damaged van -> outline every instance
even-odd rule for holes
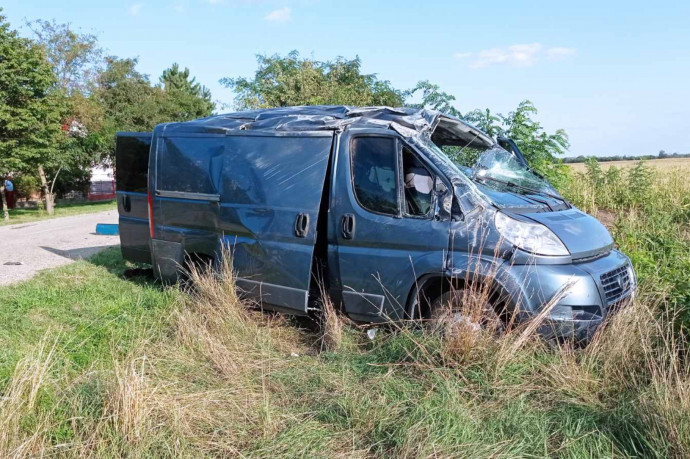
[[[546,180],[531,170],[517,146],[508,139],[495,139],[459,119],[432,110],[384,107],[312,106],[247,111],[157,126],[152,134],[119,134],[117,174],[136,179],[136,187],[117,179],[123,257],[152,263],[157,279],[175,282],[189,257],[216,261],[226,247],[231,251],[237,286],[243,295],[270,309],[305,315],[314,307],[322,285],[350,318],[363,322],[430,318],[452,290],[483,283],[490,286],[489,306],[522,322],[550,306],[546,322],[555,335],[587,339],[609,313],[634,294],[637,282],[629,259],[615,248],[609,232],[599,221],[572,206]],[[478,150],[480,156],[472,169],[454,164],[442,149],[448,147]],[[148,177],[145,191],[140,180],[147,173],[139,156],[147,149]]]

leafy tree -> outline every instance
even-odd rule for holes
[[[503,117],[503,132],[516,142],[530,164],[537,169],[542,170],[555,163],[558,156],[563,155],[570,146],[567,134],[562,128],[551,134],[546,133],[540,123],[531,118],[539,112],[528,99],[519,104],[516,110]]]
[[[137,59],[122,59],[109,55],[105,60],[105,68],[98,76],[94,95],[103,112],[103,123],[94,141],[101,160],[111,161],[115,145],[115,135],[117,131],[145,131],[150,130],[157,124],[164,121],[170,121],[160,116],[160,111],[157,103],[161,98],[156,96],[156,88],[152,86],[147,75],[142,74],[136,70]]]
[[[103,126],[104,119],[103,110],[99,102],[93,94],[96,84],[96,79],[103,66],[103,52],[99,45],[95,35],[76,32],[67,24],[59,24],[54,21],[38,20],[26,23],[34,33],[37,42],[44,48],[47,58],[51,65],[59,87],[66,96],[69,112],[64,124],[67,133],[66,141],[61,144],[64,161],[60,164],[45,169],[53,177],[49,187],[61,192],[84,188],[84,183],[89,181],[92,165],[98,161],[99,133]]]
[[[361,106],[379,105],[400,106],[403,102],[403,93],[393,88],[390,82],[379,80],[375,74],[361,74],[361,61],[359,57],[349,60],[340,57],[332,61],[319,61],[308,58],[301,58],[297,51],[293,51],[284,57],[277,55],[269,56],[261,55],[257,56],[258,68],[253,78],[222,78],[220,83],[238,93],[235,100],[236,108],[241,110],[249,109],[305,105],[338,104]]]
[[[44,47],[46,56],[52,67],[57,78],[58,85],[71,95],[75,90],[86,94],[92,89],[94,81],[101,67],[103,51],[98,44],[96,35],[79,33],[72,30],[68,24],[59,24],[54,21],[38,20],[27,22],[28,27],[34,32],[37,42]]]
[[[502,118],[500,114],[493,114],[490,109],[487,108],[483,110],[476,109],[466,114],[463,118],[468,122],[474,125],[491,136],[494,137],[503,133],[503,129],[500,123],[502,122]]]
[[[31,170],[38,172],[41,181],[48,213],[52,213],[53,207],[52,196],[49,192],[44,168],[63,162],[60,146],[65,137],[61,129],[61,123],[66,112],[64,98],[57,89],[55,77],[42,48],[30,40],[19,37],[6,20],[4,16],[0,17],[0,175]],[[4,205],[3,210],[5,218],[9,217]],[[4,204],[4,186],[1,190]]]
[[[103,111],[103,126],[98,133],[98,138],[91,140],[98,149],[103,160],[111,162],[115,144],[115,135],[117,131],[150,131],[158,124],[165,122],[184,121],[210,115],[213,108],[210,92],[196,82],[194,78],[189,79],[189,70],[180,71],[179,66],[174,65],[163,73],[160,79],[161,84],[153,86],[147,75],[141,73],[136,69],[137,59],[122,59],[112,56],[105,58],[106,66],[97,79],[97,86],[94,94]]]
[[[180,121],[196,119],[202,117],[209,116],[215,107],[211,97],[211,93],[209,89],[196,82],[195,78],[190,78],[190,72],[188,68],[181,70],[178,64],[174,63],[171,67],[163,71],[160,81],[169,102],[168,114],[172,119]]]
[[[411,107],[433,109],[452,116],[461,117],[461,113],[451,103],[457,99],[448,93],[441,91],[439,86],[431,83],[427,79],[418,83],[415,87],[403,93],[406,98],[413,97],[420,92],[422,99],[420,103],[407,104]]]
[[[420,82],[412,89],[405,91],[396,90],[388,81],[381,81],[374,75],[362,75],[360,58],[349,60],[343,58],[322,62],[302,57],[294,50],[286,56],[257,56],[258,68],[253,78],[223,78],[220,83],[236,91],[235,105],[239,109],[248,109],[320,104],[375,105],[399,106],[411,98],[421,96],[421,102],[407,104],[413,107],[434,109],[453,116],[462,117],[461,112],[453,106],[456,97],[441,90],[439,86],[426,80]],[[552,134],[546,133],[539,122],[531,118],[538,113],[533,104],[527,99],[506,116],[494,113],[488,109],[470,111],[463,118],[493,136],[507,135],[517,142],[531,166],[551,179],[557,179],[565,173],[557,157],[565,152],[569,146],[567,134],[561,129]],[[445,152],[455,160],[468,165],[475,160],[479,152],[471,149],[446,148]]]

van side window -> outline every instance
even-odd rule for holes
[[[405,214],[413,216],[426,216],[430,214],[432,210],[433,189],[434,177],[412,151],[405,147],[402,154],[403,166],[403,174],[405,205]]]
[[[394,215],[398,215],[396,151],[396,139],[383,137],[357,137],[351,143],[351,156],[354,191],[359,204],[366,209],[374,212]]]
[[[159,190],[206,194],[216,194],[216,187],[214,183],[214,166],[220,161],[214,161],[214,157],[219,159],[223,152],[225,137],[169,137],[164,139],[164,148],[160,150],[158,161],[158,175],[157,186]]]

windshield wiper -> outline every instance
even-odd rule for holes
[[[481,182],[483,180],[488,180],[508,186],[508,187],[520,189],[527,192],[552,198],[560,201],[569,206],[569,203],[561,196],[536,189],[517,184],[516,183],[498,179],[488,176],[484,176],[478,177],[474,176],[473,180]]]

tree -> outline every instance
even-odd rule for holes
[[[524,155],[531,167],[542,173],[552,180],[557,181],[561,179],[564,172],[558,157],[566,152],[570,145],[567,133],[562,129],[558,129],[554,134],[548,134],[539,123],[530,117],[537,114],[537,108],[527,99],[518,105],[517,109],[506,116],[501,116],[503,123],[502,129],[506,136],[514,140]]]
[[[59,24],[54,21],[37,20],[26,23],[34,33],[36,40],[44,49],[48,61],[51,65],[57,81],[58,86],[66,97],[69,112],[63,123],[67,134],[66,141],[61,144],[63,161],[58,165],[45,167],[44,173],[48,173],[52,178],[48,183],[51,195],[54,188],[62,191],[83,188],[84,181],[90,177],[92,165],[98,161],[98,132],[103,126],[103,109],[92,94],[95,88],[97,77],[103,66],[102,51],[95,35],[76,32],[67,24]]]
[[[46,209],[51,214],[53,209],[53,201],[46,184],[44,167],[61,163],[60,146],[65,137],[61,129],[61,123],[66,112],[64,99],[57,89],[55,77],[42,48],[30,40],[19,37],[6,20],[4,16],[0,16],[0,86],[0,175],[30,170],[37,171],[42,180]],[[4,216],[8,218],[6,207],[3,207]],[[4,186],[0,191],[4,194]]]
[[[71,29],[69,24],[59,24],[54,21],[38,20],[27,22],[27,26],[33,31],[37,42],[43,46],[48,60],[53,69],[60,87],[64,89],[70,95],[77,91],[88,94],[92,88],[96,77],[101,68],[103,51],[98,44],[98,40],[95,35],[75,32]]]
[[[362,74],[360,57],[350,60],[339,57],[332,61],[319,61],[307,58],[301,58],[297,51],[293,51],[284,57],[277,55],[269,56],[257,55],[258,69],[253,78],[222,78],[220,83],[236,92],[235,106],[240,110],[249,109],[321,104],[366,106],[377,105],[400,106],[403,102],[403,93],[393,88],[389,81],[379,80],[375,74]]]
[[[174,65],[163,73],[160,85],[152,85],[148,76],[136,70],[137,59],[123,59],[110,56],[105,59],[105,68],[98,77],[94,96],[103,110],[103,126],[100,130],[96,139],[91,140],[98,149],[102,161],[111,162],[115,144],[115,135],[117,131],[150,131],[158,124],[165,122],[184,121],[210,115],[213,108],[210,91],[197,83],[194,78],[189,79],[189,70],[180,71],[179,66]]]
[[[215,105],[212,101],[210,90],[196,81],[193,77],[190,80],[190,72],[188,68],[180,70],[179,64],[175,63],[169,68],[164,70],[160,78],[160,82],[167,97],[168,102],[168,109],[166,110],[171,118],[178,121],[190,120],[211,115]]]
[[[416,108],[424,108],[436,110],[452,116],[461,117],[461,113],[451,103],[456,100],[455,96],[449,94],[440,90],[439,86],[431,83],[427,80],[417,82],[417,85],[410,90],[404,92],[405,98],[414,97],[416,93],[421,91],[422,95],[422,99],[420,103],[407,104],[408,106]]]
[[[485,110],[476,109],[468,113],[463,117],[466,121],[482,130],[492,137],[494,137],[503,133],[503,129],[500,124],[502,120],[500,115],[493,114],[489,108],[483,109]]]

